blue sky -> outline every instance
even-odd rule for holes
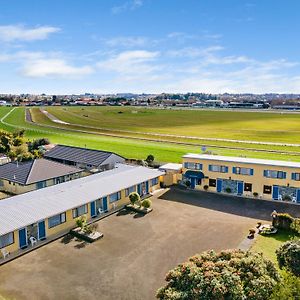
[[[246,92],[257,93],[273,92],[280,93],[300,93],[300,59],[299,55],[300,1],[296,0],[117,0],[25,0],[0,0],[0,93],[39,93],[62,94],[92,92],[97,93],[112,93],[123,92],[150,93],[175,92],[242,93]]]

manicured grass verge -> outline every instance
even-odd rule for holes
[[[259,235],[251,249],[251,250],[259,252],[262,252],[264,256],[272,261],[277,266],[278,266],[275,251],[285,242],[295,237],[295,235],[289,231],[279,230],[276,234],[270,235]]]

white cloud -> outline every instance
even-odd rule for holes
[[[140,8],[143,4],[143,0],[133,0],[125,2],[121,5],[112,7],[112,13],[115,14],[121,13],[128,10],[134,10]]]
[[[106,60],[99,62],[97,65],[99,68],[117,72],[118,73],[134,73],[138,72],[139,74],[143,74],[148,73],[155,70],[157,68],[151,63],[159,56],[159,52],[154,52],[143,50],[135,50],[133,51],[125,51],[111,57]]]
[[[89,66],[76,67],[69,64],[64,59],[52,58],[49,59],[43,58],[32,60],[25,64],[21,71],[23,76],[32,77],[81,77],[92,73],[93,69]]]
[[[33,28],[25,28],[24,26],[20,25],[8,25],[6,26],[0,26],[0,41],[6,42],[21,41],[27,41],[42,40],[47,39],[50,34],[53,33],[58,32],[60,29],[56,27],[46,26],[37,27]]]
[[[103,39],[103,41],[107,46],[112,47],[140,47],[144,46],[148,43],[149,43],[148,39],[144,37],[132,37],[128,36],[130,37],[118,37],[107,39]]]

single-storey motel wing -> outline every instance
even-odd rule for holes
[[[183,156],[183,179],[189,182],[190,188],[195,189],[204,190],[221,193],[228,193],[234,195],[272,200],[300,203],[300,163],[298,162],[271,160],[240,157],[232,157],[203,154],[187,154]]]
[[[129,202],[129,193],[136,191],[143,196],[159,188],[159,177],[165,174],[161,171],[140,166],[131,166],[123,164],[118,164],[115,169],[81,178],[12,197],[0,201],[0,248],[12,253],[28,246],[30,238],[33,237],[37,240],[42,240],[60,233],[75,227],[75,219],[81,216],[86,216],[88,220],[100,214],[124,205]]]

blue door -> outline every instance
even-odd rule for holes
[[[138,184],[137,188],[137,192],[141,197],[142,193],[142,185],[140,184]]]
[[[275,185],[274,184],[273,189],[272,196],[273,200],[278,200],[279,198],[279,187]]]
[[[146,181],[146,194],[149,194],[149,181]]]
[[[217,179],[217,192],[222,192],[222,179]]]
[[[20,249],[22,249],[26,247],[27,247],[27,235],[26,228],[22,228],[24,229],[20,229],[19,232],[19,245]]]
[[[108,211],[107,198],[108,197],[103,197],[102,199],[103,203],[102,201],[103,205],[103,209],[105,213],[106,212]]]
[[[237,193],[238,195],[242,195],[243,194],[244,184],[242,181],[238,181],[237,186]]]
[[[297,203],[300,203],[300,189],[298,189],[297,192],[296,199]]]
[[[196,178],[191,178],[191,188],[194,189],[195,189],[196,183]]]
[[[96,210],[96,208],[95,201],[94,201],[90,203],[91,217],[95,217],[97,215]]]
[[[45,239],[46,237],[45,223],[44,221],[40,221],[38,224],[38,239],[41,240]]]

